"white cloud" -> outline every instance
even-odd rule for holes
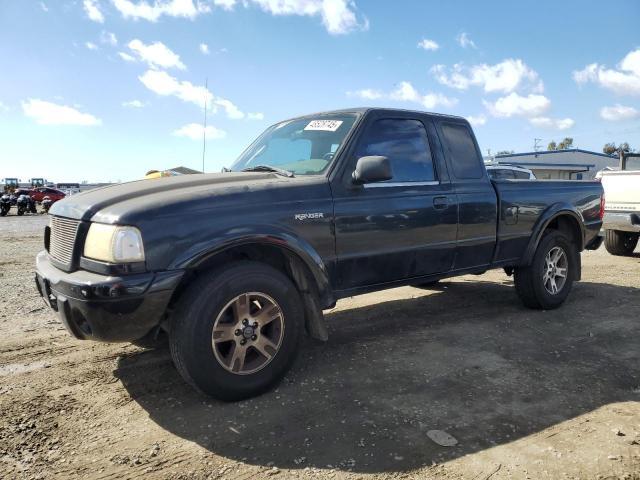
[[[95,43],[91,42],[86,42],[85,45],[89,50],[97,50],[98,48],[98,47]]]
[[[240,119],[244,118],[245,114],[239,110],[237,106],[230,101],[226,99],[221,98],[217,98],[213,100],[214,109],[217,106],[222,107],[225,111],[228,117],[232,119]]]
[[[180,81],[163,71],[149,70],[138,78],[148,89],[162,96],[173,96],[185,101],[201,107],[205,104],[210,105],[215,113],[218,108],[222,108],[230,119],[241,119],[245,117],[245,113],[229,100],[220,97],[216,97],[205,87],[193,85],[190,81]]]
[[[409,81],[400,81],[396,89],[387,93],[379,90],[370,88],[346,92],[347,96],[358,97],[367,100],[373,100],[386,99],[396,101],[417,103],[428,109],[432,109],[440,106],[447,107],[451,107],[457,104],[458,100],[455,98],[447,97],[439,93],[429,92],[422,95]]]
[[[39,4],[41,8],[44,12],[48,12],[49,10],[47,6],[44,2],[40,1],[42,2],[39,2]]]
[[[254,113],[249,113],[247,114],[247,118],[250,120],[263,120],[264,118],[264,114],[260,112],[256,112]]]
[[[424,108],[432,109],[438,106],[451,107],[457,104],[457,99],[447,97],[439,93],[428,93],[424,95],[420,94],[410,82],[405,81],[401,81],[397,88],[389,94],[389,98],[393,100],[411,102],[421,104]]]
[[[355,3],[353,0],[250,0],[255,4],[265,11],[274,15],[320,16],[323,24],[329,33],[334,34],[344,34],[359,29],[368,30],[368,22],[366,19],[362,20],[357,19]]]
[[[210,52],[208,45],[205,43],[200,43],[199,48],[200,52],[206,55],[208,55]]]
[[[90,19],[95,22],[104,23],[104,16],[101,11],[98,5],[98,0],[84,0],[83,3],[84,10],[88,17]]]
[[[640,111],[635,108],[618,104],[604,107],[600,110],[600,115],[604,120],[611,121],[618,121],[629,120],[634,119],[640,117]]]
[[[225,10],[232,10],[236,3],[236,0],[214,0],[214,5],[222,8]]]
[[[468,47],[475,49],[477,48],[476,44],[470,38],[466,32],[461,32],[456,38],[456,40],[461,47],[466,48],[470,48]]]
[[[112,32],[102,31],[101,33],[100,40],[103,44],[107,44],[113,46],[117,46],[118,42],[116,35]]]
[[[147,45],[138,39],[135,39],[129,42],[128,47],[140,60],[146,63],[153,68],[176,68],[182,70],[186,69],[179,56],[167,47],[162,42],[155,42]]]
[[[535,94],[530,94],[526,96],[522,96],[516,93],[513,93],[499,98],[493,103],[486,101],[483,102],[492,115],[498,117],[510,117],[514,116],[531,117],[539,117],[550,108],[551,103],[549,99],[543,95]]]
[[[222,139],[226,136],[226,132],[210,125],[203,129],[203,125],[194,123],[190,123],[174,131],[172,135],[189,138],[195,140],[202,141],[205,133],[206,133],[206,140]]]
[[[592,82],[597,84],[620,95],[625,95],[640,96],[640,48],[629,52],[618,65],[616,69],[609,69],[602,65],[594,63],[588,65],[583,69],[572,72],[574,81],[580,85],[588,82]]]
[[[121,102],[123,107],[137,108],[141,108],[145,106],[145,104],[139,100],[132,100],[130,101]]]
[[[26,116],[34,119],[38,124],[45,125],[71,125],[92,126],[101,124],[101,120],[92,115],[87,113],[83,113],[72,107],[53,103],[37,99],[30,99],[22,102],[22,107],[23,111]]]
[[[369,100],[376,100],[381,98],[385,95],[381,91],[373,89],[367,89],[362,89],[360,90],[347,92],[347,96],[353,96]]]
[[[197,2],[194,4],[192,0],[156,0],[151,3],[145,0],[137,2],[129,0],[111,0],[115,7],[125,18],[130,18],[134,20],[142,19],[153,22],[158,21],[161,16],[165,15],[171,17],[180,17],[193,19],[198,15],[202,13],[206,13],[211,10],[205,3]]]
[[[161,96],[174,96],[186,102],[190,102],[202,108],[205,101],[210,104],[213,99],[211,92],[204,87],[194,85],[190,82],[186,81],[180,81],[163,71],[147,70],[139,79],[148,89]]]
[[[509,93],[524,87],[530,88],[534,93],[542,93],[543,85],[536,71],[527,66],[521,59],[506,59],[501,62],[493,65],[479,64],[467,68],[462,64],[455,64],[449,69],[444,65],[434,65],[430,71],[438,82],[449,87],[461,90],[465,90],[472,86],[479,86],[486,92],[496,92]]]
[[[439,49],[439,44],[436,42],[432,40],[424,38],[418,43],[418,47],[428,51],[434,51]]]
[[[0,100],[0,113],[4,113],[9,111],[10,110],[9,107],[2,102]]]
[[[314,17],[318,16],[329,33],[334,34],[344,34],[359,29],[366,30],[368,26],[367,18],[357,18],[355,0],[245,0],[241,2],[237,0],[213,0],[213,5],[226,10],[232,10],[236,4],[242,4],[245,8],[252,4],[273,15],[293,15]],[[200,14],[207,13],[211,10],[209,3],[205,2],[189,0],[143,0],[136,2],[129,0],[112,0],[115,7],[125,18],[140,19],[156,22],[162,16],[194,18]]]
[[[486,124],[487,120],[486,116],[482,114],[475,116],[468,116],[466,117],[469,122],[475,127],[477,126],[481,126]]]
[[[558,119],[554,119],[547,117],[532,117],[529,121],[533,126],[541,128],[553,129],[560,130],[564,130],[572,128],[575,124],[574,120],[570,118]]]
[[[125,52],[118,52],[118,54],[124,61],[131,62],[135,62],[135,58],[127,53]]]

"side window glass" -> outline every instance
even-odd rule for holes
[[[360,141],[356,151],[357,158],[365,156],[379,155],[387,157],[391,164],[393,178],[388,182],[417,182],[434,181],[436,178],[426,129],[420,121],[407,119],[382,119],[376,121],[368,127]]]
[[[454,176],[459,179],[478,179],[482,177],[482,173],[481,160],[476,149],[470,130],[464,125],[449,123],[444,123],[441,126],[444,137],[445,148],[448,150],[452,165]]]
[[[514,171],[515,178],[518,179],[528,179],[530,178],[530,174],[528,172],[520,171]]]

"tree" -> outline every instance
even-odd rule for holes
[[[629,142],[624,142],[617,145],[613,142],[608,142],[610,143],[605,144],[603,148],[603,153],[610,155],[619,154],[623,152],[627,153],[633,151],[628,143]]]
[[[558,150],[564,150],[573,147],[573,138],[569,137],[565,137],[558,145]]]
[[[554,151],[558,149],[556,142],[553,140],[548,144],[547,149],[549,151]]]
[[[603,148],[603,153],[610,155],[612,155],[617,152],[617,148],[615,144],[616,143],[610,142],[608,143],[606,143]]]

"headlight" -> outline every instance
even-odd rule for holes
[[[140,232],[137,228],[129,226],[119,226],[96,223],[92,223],[86,237],[84,247],[84,256],[90,258],[111,263],[121,263],[140,262],[145,260],[142,238]]]

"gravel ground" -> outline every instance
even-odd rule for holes
[[[166,347],[148,351],[128,344],[111,345],[73,340],[39,298],[33,283],[33,257],[41,247],[46,216],[0,217],[0,413],[0,478],[140,478],[184,479],[227,478],[394,478],[475,479],[640,478],[640,254],[627,258],[612,257],[604,250],[583,253],[583,278],[560,310],[542,312],[527,310],[519,304],[510,278],[501,271],[453,279],[429,290],[406,287],[343,300],[327,315],[331,337],[325,345],[306,340],[294,368],[277,389],[258,398],[226,405],[194,393],[177,375]],[[454,447],[439,446],[427,434],[432,430],[444,430],[459,441]]]

